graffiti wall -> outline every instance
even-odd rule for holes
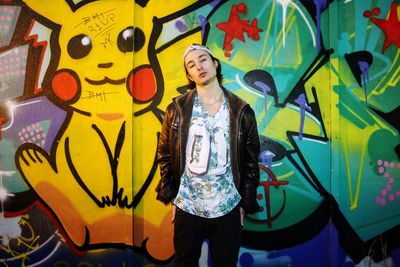
[[[259,158],[261,179],[258,191],[259,212],[245,218],[238,266],[370,266],[374,263],[400,267],[400,6],[396,0],[223,0],[205,1],[183,0],[166,1],[146,0],[0,0],[0,261],[2,266],[173,266],[173,255],[171,209],[155,199],[155,188],[159,179],[156,149],[165,110],[171,99],[187,91],[181,53],[190,43],[202,43],[208,46],[221,61],[225,87],[247,101],[256,113],[261,145]],[[205,241],[199,266],[208,266],[208,247]]]

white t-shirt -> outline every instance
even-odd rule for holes
[[[214,116],[210,116],[199,100],[198,95],[196,95],[194,103],[186,148],[186,159],[185,170],[182,176],[178,193],[173,203],[181,209],[187,212],[201,217],[212,218],[223,216],[236,207],[241,198],[234,184],[230,163],[229,107],[225,97],[220,108]]]

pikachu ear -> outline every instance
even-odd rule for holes
[[[70,7],[65,0],[23,0],[26,6],[27,6],[32,10],[42,16],[60,25],[64,23],[73,13]]]

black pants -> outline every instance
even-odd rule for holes
[[[208,219],[193,215],[183,211],[177,207],[175,218],[174,236],[175,258],[175,267],[197,267],[201,252],[202,243],[205,239],[209,239],[209,244],[211,255],[212,267],[236,267],[237,263],[240,246],[241,230],[239,207],[236,207],[229,213],[221,217]]]

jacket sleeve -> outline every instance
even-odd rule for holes
[[[258,161],[260,150],[260,143],[254,111],[250,107],[246,109],[243,119],[244,118],[243,140],[244,144],[243,150],[243,155],[241,165],[241,171],[242,179],[240,189],[240,193],[242,197],[240,204],[244,209],[246,213],[251,214],[259,211],[260,208],[257,202],[257,187],[259,186],[260,176]]]
[[[158,144],[157,151],[157,159],[160,170],[160,179],[158,184],[156,188],[157,196],[156,198],[166,204],[172,201],[175,196],[175,189],[171,167],[171,152],[170,148],[171,146],[170,142],[171,126],[173,122],[175,115],[175,109],[172,103],[167,108],[163,122]]]

